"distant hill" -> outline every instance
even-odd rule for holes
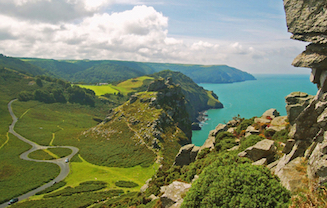
[[[46,71],[46,70],[40,68],[27,62],[22,61],[19,59],[11,57],[4,56],[3,54],[0,54],[0,67],[4,68],[8,68],[16,71],[23,74],[32,76],[39,75],[43,75],[47,74]]]
[[[174,71],[178,71],[182,73],[191,78],[194,82],[199,83],[226,83],[239,82],[249,80],[255,80],[254,76],[248,73],[235,68],[224,65],[192,65],[180,64],[158,63],[144,63],[158,72],[164,70],[168,69]]]
[[[239,82],[249,80],[255,80],[254,76],[248,73],[226,65],[203,65],[158,63],[150,63],[126,61],[104,60],[95,61],[89,60],[59,60],[47,59],[25,58],[20,58],[23,60],[41,68],[50,73],[54,74],[57,78],[61,78],[73,82],[95,83],[104,82],[115,82],[150,74],[164,70],[178,71],[188,76],[196,83],[228,83]]]

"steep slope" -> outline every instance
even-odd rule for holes
[[[120,144],[129,144],[136,150],[131,154],[127,155],[123,154],[112,154],[109,150],[105,156],[95,150],[93,155],[88,156],[87,160],[93,162],[92,158],[97,158],[101,157],[113,166],[118,165],[114,162],[120,159],[119,166],[128,167],[131,160],[136,164],[150,164],[161,156],[160,162],[164,167],[168,168],[171,164],[175,155],[181,146],[190,143],[191,129],[191,124],[185,109],[185,100],[180,87],[162,79],[158,79],[150,84],[148,91],[135,94],[127,102],[111,111],[106,119],[100,124],[84,133],[81,138],[85,137],[92,138],[96,140],[101,140],[108,145],[113,147],[120,146],[120,148],[125,148]]]
[[[173,83],[179,84],[181,86],[182,92],[185,96],[187,113],[188,112],[192,121],[197,121],[197,117],[199,116],[199,112],[210,109],[215,108],[223,108],[223,104],[219,101],[217,95],[211,91],[206,90],[202,87],[198,86],[192,79],[185,75],[179,72],[174,72],[169,70],[165,70],[154,74],[149,76],[157,78],[161,77],[166,79],[170,77]]]
[[[47,74],[46,71],[38,67],[20,60],[21,59],[10,57],[5,56],[2,54],[0,54],[0,67],[5,67],[14,70],[23,74],[30,75],[43,75]]]
[[[166,63],[168,64],[158,63],[144,63],[147,65],[158,71],[156,72],[168,69],[174,71],[178,71],[182,73],[191,78],[194,82],[199,83],[226,83],[239,82],[249,80],[256,80],[252,75],[235,68],[224,65],[200,65],[172,64]]]
[[[100,60],[96,61],[92,60],[60,60],[60,61],[49,59],[35,59],[27,58],[22,60],[29,62],[46,70],[54,74],[58,77],[74,82],[84,82],[88,83],[120,81],[131,78],[144,75],[153,74],[153,73],[168,69],[174,71],[178,71],[186,75],[192,79],[197,83],[229,83],[250,80],[256,80],[252,75],[232,67],[225,65],[203,65],[158,63],[151,63],[127,61],[105,60]],[[124,76],[118,76],[116,73],[117,70],[123,70]],[[107,75],[113,73],[112,77]],[[104,76],[95,76],[100,74]],[[94,73],[95,70],[98,73]]]

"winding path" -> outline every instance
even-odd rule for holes
[[[26,152],[22,153],[20,156],[21,159],[31,161],[40,162],[44,162],[57,164],[60,168],[61,170],[59,175],[53,180],[23,195],[19,196],[19,200],[27,199],[29,197],[34,195],[38,192],[43,190],[51,186],[56,182],[62,181],[62,180],[66,178],[70,171],[69,165],[70,164],[65,162],[66,159],[71,159],[79,150],[78,148],[70,146],[42,146],[35,143],[25,138],[14,131],[14,127],[16,123],[18,120],[16,116],[14,114],[12,110],[11,104],[15,101],[18,99],[16,99],[11,101],[8,103],[8,109],[11,116],[13,120],[12,124],[9,127],[9,133],[13,134],[15,136],[19,139],[31,145],[32,147],[31,149]],[[40,160],[32,159],[28,157],[28,154],[37,150],[43,149],[47,149],[50,148],[68,148],[72,150],[72,152],[70,155],[63,158],[58,159],[54,160]],[[0,205],[0,208],[4,208],[8,206],[7,202]]]

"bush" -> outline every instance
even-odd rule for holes
[[[215,148],[217,152],[229,149],[237,145],[237,142],[235,140],[236,138],[232,133],[228,132],[220,132],[216,137],[215,144]]]
[[[62,187],[66,185],[66,182],[60,181],[62,182],[56,183],[52,186],[47,188],[44,190],[36,193],[36,195],[40,195],[44,194],[49,193]]]
[[[220,161],[217,161],[204,170],[197,181],[193,183],[191,188],[184,199],[182,207],[247,207],[251,208],[256,207],[287,207],[291,196],[289,191],[281,185],[277,179],[271,175],[270,171],[264,167],[260,166],[254,166],[248,163],[236,165],[222,165]]]
[[[247,148],[254,145],[258,142],[266,138],[263,137],[258,135],[251,135],[247,137],[242,139],[241,140],[239,151],[243,151]]]
[[[139,185],[131,181],[118,181],[114,183],[116,184],[115,185],[119,187],[130,188],[136,187]]]
[[[274,141],[278,141],[286,143],[285,142],[290,138],[288,137],[289,131],[286,129],[279,131],[274,134],[272,138]]]
[[[254,122],[254,117],[250,119],[246,119],[242,121],[240,125],[235,129],[237,130],[235,130],[237,134],[239,134],[244,130],[246,130],[248,126],[252,125]]]

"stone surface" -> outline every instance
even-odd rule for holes
[[[280,114],[277,110],[272,108],[273,109],[270,109],[263,113],[264,114],[260,117],[262,118],[272,120],[274,118],[279,116]]]
[[[284,149],[283,147],[282,153],[283,153],[287,154],[291,152],[294,145],[296,141],[293,139],[288,139],[286,143]]]
[[[273,140],[263,139],[265,140],[260,141],[253,146],[252,146],[248,148],[244,151],[238,154],[238,156],[243,157],[247,157],[253,161],[255,162],[263,158],[271,159],[270,158],[274,155],[276,151],[276,147]]]
[[[272,121],[270,119],[262,118],[255,118],[254,121],[255,123],[259,123],[264,124],[269,123]]]
[[[291,125],[293,125],[296,119],[305,108],[309,105],[312,100],[314,96],[310,95],[306,94],[308,93],[298,92],[293,92],[291,93],[285,97],[286,102],[286,106],[287,116],[289,121]]]
[[[193,158],[191,159],[191,153],[195,145],[193,144],[189,144],[180,148],[179,153],[176,155],[174,164],[172,165],[176,166],[180,166],[183,167],[185,165],[189,165],[192,161],[193,160],[194,162],[194,159]],[[193,157],[193,154],[192,156]]]
[[[304,159],[300,157],[298,157],[286,165],[279,171],[276,174],[280,179],[281,182],[284,187],[291,191],[295,191],[300,188],[304,188],[305,184],[301,182],[306,179],[305,172],[301,172],[299,171],[301,167],[303,164]]]
[[[319,183],[321,184],[327,181],[327,132],[322,133],[322,130],[318,136],[317,134],[316,141],[317,142],[313,151],[309,158],[308,162],[308,166],[307,170],[308,176],[311,179],[317,178],[319,179]]]
[[[200,152],[204,149],[209,148],[211,150],[213,150],[215,146],[215,138],[214,136],[210,136],[206,139],[205,143],[200,147],[199,153]]]
[[[256,129],[254,129],[256,128],[252,126],[248,126],[245,132],[245,137],[247,137],[253,134],[257,135],[258,133],[259,135],[260,131]]]
[[[269,127],[265,128],[267,129],[271,129],[275,131],[280,131],[286,128],[286,126],[288,123],[286,120],[288,119],[287,116],[281,116],[274,118],[271,122]]]
[[[228,126],[225,124],[218,124],[215,128],[215,129],[210,131],[209,133],[209,137],[210,136],[216,137],[218,133],[223,132],[228,130]]]
[[[265,158],[263,158],[257,161],[252,163],[252,165],[267,165],[267,159]]]
[[[164,190],[164,194],[160,197],[162,204],[163,207],[168,208],[166,207],[170,207],[173,205],[177,202],[183,199],[182,197],[184,196],[187,191],[191,188],[191,184],[186,183],[177,181],[174,181],[174,182],[167,186]]]

